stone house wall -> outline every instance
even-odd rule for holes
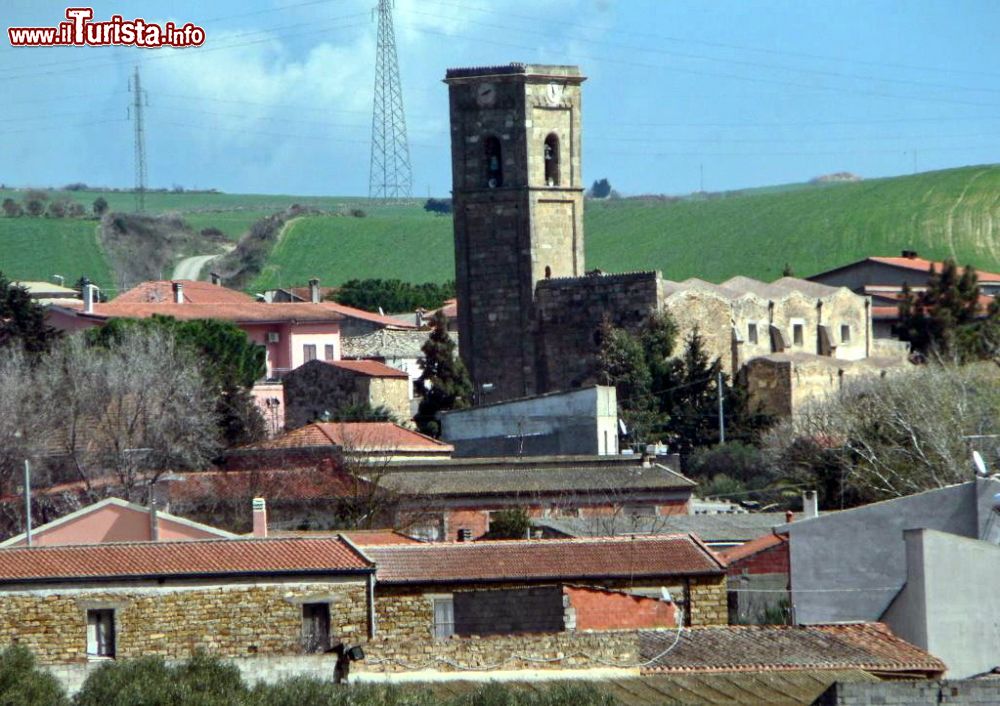
[[[710,290],[686,289],[665,296],[662,307],[669,312],[678,326],[678,334],[675,344],[674,355],[682,355],[688,337],[697,329],[710,360],[720,359],[723,371],[728,375],[732,374],[734,365],[733,354],[732,306],[730,302]]]
[[[0,592],[0,647],[15,642],[31,649],[42,664],[87,662],[87,610],[114,608],[116,655],[119,659],[153,655],[172,659],[187,658],[199,647],[221,657],[237,657],[302,654],[302,603],[327,601],[330,605],[330,638],[357,641],[367,638],[366,582],[327,580],[313,582],[237,583],[228,584],[139,582],[125,586],[106,587],[94,584],[41,588],[8,589]]]
[[[311,361],[288,373],[283,379],[285,399],[285,429],[293,430],[318,419],[325,411],[333,412],[340,407],[367,402],[372,406],[385,405],[399,420],[410,419],[409,390],[408,378],[377,378],[357,373],[318,360]]]

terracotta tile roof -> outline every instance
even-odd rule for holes
[[[579,537],[609,535],[690,533],[709,543],[744,543],[772,533],[772,528],[786,523],[785,512],[749,513],[712,513],[689,515],[668,515],[657,517],[631,516],[623,513],[614,517],[560,518],[539,518],[533,521],[533,525],[550,528],[565,535]]]
[[[112,299],[113,304],[130,303],[165,303],[174,301],[173,284],[178,281],[182,286],[182,292],[185,303],[200,304],[219,304],[223,303],[236,304],[255,302],[253,297],[245,293],[201,281],[185,280],[160,280],[143,282]]]
[[[221,497],[264,497],[269,501],[322,501],[371,493],[371,487],[365,479],[329,468],[321,464],[291,468],[269,468],[176,474],[185,480],[169,483],[171,500],[177,503],[187,502],[196,504],[205,501],[212,501]]]
[[[177,304],[170,301],[158,303],[121,302],[117,299],[112,302],[94,305],[92,314],[83,313],[76,308],[77,317],[101,320],[113,318],[146,318],[157,314],[173,317],[180,320],[215,319],[244,323],[318,323],[339,322],[343,320],[343,315],[323,305],[304,303],[272,304],[254,301],[207,303],[191,303]]]
[[[300,286],[296,287],[291,287],[280,289],[298,300],[304,302],[311,302],[311,288],[308,286]],[[321,286],[319,289],[320,298],[324,299],[330,294],[338,291],[339,287]]]
[[[669,535],[654,537],[632,537],[544,540],[507,540],[426,544],[418,546],[371,546],[365,552],[377,563],[377,582],[391,584],[476,582],[534,580],[561,580],[614,577],[715,575],[723,572],[725,564],[696,538],[690,535]]]
[[[272,439],[245,447],[245,449],[265,449],[294,448],[337,445],[349,450],[375,451],[380,450],[415,451],[434,451],[445,453],[453,452],[453,446],[390,422],[314,422]]]
[[[866,260],[892,266],[928,273],[931,266],[933,264],[937,272],[941,271],[944,265],[943,261],[932,261],[916,257],[912,258],[904,257],[870,257]],[[976,270],[977,277],[980,282],[1000,282],[1000,274]],[[960,265],[958,269],[963,270],[964,266]]]
[[[357,546],[386,545],[416,545],[425,544],[426,542],[408,536],[396,530],[387,528],[383,529],[331,531],[317,530],[269,530],[269,537],[334,537],[341,535]]]
[[[699,627],[683,630],[675,647],[645,669],[650,672],[673,673],[791,670],[824,668],[829,669],[863,669],[868,671],[940,673],[945,671],[947,665],[925,651],[897,637],[884,625],[877,623],[804,626],[745,626]],[[676,631],[644,631],[641,636],[641,653],[647,660],[659,655],[673,643],[676,637]]]
[[[322,361],[335,367],[355,373],[371,377],[398,378],[407,378],[410,376],[405,372],[391,367],[379,362],[370,360],[340,360],[336,361]]]
[[[0,549],[0,583],[43,582],[64,580],[119,579],[143,577],[186,577],[357,572],[367,570],[371,565],[341,538],[315,539],[230,539],[183,541],[159,543],[143,542]]]
[[[429,319],[435,315],[438,311],[442,311],[447,319],[453,319],[457,317],[458,313],[458,307],[457,298],[453,298],[445,301],[442,307],[436,310],[432,310],[425,313],[425,319]]]
[[[787,535],[779,535],[771,533],[756,538],[741,545],[727,548],[719,551],[720,556],[725,559],[728,564],[758,553],[765,550],[781,544],[787,543],[788,539]]]
[[[364,320],[380,324],[384,326],[399,329],[416,329],[415,324],[408,323],[390,316],[367,311],[330,301],[323,301],[318,305],[324,307],[345,317]]]

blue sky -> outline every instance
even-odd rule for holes
[[[446,195],[450,187],[446,90],[441,80],[447,67],[522,62],[579,64],[589,79],[584,88],[584,178],[589,181],[606,176],[621,193],[683,193],[797,182],[840,170],[873,177],[1000,161],[1000,4],[994,0],[799,1],[558,0],[397,0],[394,14],[411,148],[415,196]],[[132,132],[126,116],[128,76],[138,60],[149,96],[147,140],[149,185],[216,188],[229,192],[359,196],[367,193],[375,30],[370,11],[376,0],[223,0],[212,2],[134,0],[94,4],[95,20],[118,14],[154,21],[195,22],[208,32],[203,48],[179,50],[120,48],[11,48],[4,35],[0,52],[3,87],[0,97],[0,182],[12,185],[60,185],[71,182],[128,187],[133,183]],[[56,25],[67,5],[41,0],[3,0],[3,26]]]

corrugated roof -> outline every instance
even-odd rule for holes
[[[335,445],[343,447],[347,451],[381,451],[386,450],[409,451],[435,451],[443,453],[450,453],[454,450],[451,445],[390,422],[314,422],[272,439],[243,447],[247,449],[266,449],[311,447]]]
[[[470,465],[466,467],[412,470],[401,464],[389,466],[381,481],[385,487],[400,493],[430,495],[479,495],[559,492],[565,493],[608,492],[613,498],[626,491],[676,489],[691,489],[697,483],[657,463],[645,468],[640,465],[612,467],[582,463],[574,467],[517,466],[479,467]]]
[[[338,368],[358,374],[371,377],[394,378],[410,378],[407,373],[398,369],[391,367],[377,361],[367,360],[338,360],[334,361],[320,361]]]
[[[684,515],[667,515],[655,517],[630,516],[625,514],[607,518],[540,518],[533,521],[535,525],[548,527],[567,536],[587,537],[586,536],[673,533],[693,533],[706,542],[747,542],[763,535],[772,534],[772,528],[785,524],[785,512],[767,513],[731,513]]]
[[[144,542],[0,549],[0,583],[47,582],[63,580],[120,579],[143,577],[164,577],[177,578],[209,576],[356,572],[370,568],[370,564],[340,538],[304,539],[283,538],[279,539],[229,539],[180,541],[160,543]]]
[[[627,537],[592,539],[546,540],[507,540],[426,544],[418,546],[371,546],[365,552],[377,563],[377,582],[388,584],[576,579],[606,577],[641,577],[715,575],[723,573],[724,565],[718,557],[694,537],[687,535],[669,535],[654,537]]]
[[[869,671],[939,673],[945,671],[947,665],[925,651],[897,637],[884,625],[877,623],[804,626],[739,626],[697,627],[681,631],[679,640],[675,631],[643,631],[641,635],[641,653],[644,658],[651,659],[662,653],[678,639],[674,648],[644,669],[651,672],[667,672],[676,673],[790,670],[805,669],[863,669]]]

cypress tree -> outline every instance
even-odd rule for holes
[[[423,356],[418,361],[422,369],[418,389],[421,399],[414,421],[421,432],[436,438],[440,436],[440,423],[437,417],[439,412],[466,407],[471,397],[472,387],[466,368],[457,354],[456,345],[447,332],[447,317],[439,310],[432,320],[433,328],[427,340],[422,347]]]

